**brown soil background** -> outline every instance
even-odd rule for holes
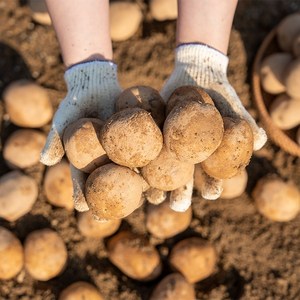
[[[269,142],[265,148],[254,155],[248,168],[249,180],[247,191],[242,197],[232,200],[205,201],[195,195],[193,203],[193,219],[189,229],[176,237],[163,241],[149,237],[152,243],[158,248],[165,263],[164,273],[155,281],[148,283],[142,283],[127,278],[108,261],[104,241],[84,238],[78,231],[76,225],[76,213],[53,207],[47,203],[42,191],[31,213],[11,224],[0,219],[0,225],[11,229],[23,242],[28,233],[39,228],[50,227],[58,231],[66,243],[69,253],[68,267],[62,275],[47,282],[35,281],[23,272],[14,280],[0,282],[0,299],[56,299],[63,288],[76,280],[84,280],[94,283],[108,300],[148,299],[152,289],[163,276],[170,272],[167,262],[168,251],[176,241],[188,236],[201,236],[215,245],[219,258],[215,273],[209,278],[195,285],[197,299],[249,299],[253,300],[300,299],[300,216],[288,223],[273,223],[257,213],[250,195],[253,187],[258,179],[267,173],[277,173],[285,179],[291,179],[300,186],[300,159],[290,156]],[[32,78],[45,87],[63,92],[53,92],[53,102],[56,106],[60,98],[65,92],[63,77],[64,70],[53,28],[33,23],[25,0],[0,0],[0,96],[7,84],[14,80],[22,78]],[[229,79],[245,105],[256,118],[258,113],[253,105],[250,82],[250,72],[255,54],[261,42],[268,32],[286,15],[300,9],[300,0],[240,0],[236,14],[230,42],[229,53],[230,58]],[[134,37],[122,43],[114,43],[115,60],[118,64],[120,82],[124,88],[138,84],[149,85],[160,90],[164,81],[171,72],[173,65],[175,38],[175,22],[156,22],[151,19],[146,1],[138,0],[144,12],[144,22]],[[148,235],[144,223],[144,206],[122,222],[122,228],[130,227],[135,231]],[[7,121],[2,102],[0,102],[1,132],[1,143],[3,144],[9,133],[17,128]],[[41,184],[45,167],[39,165],[24,171],[32,176]],[[0,176],[9,170],[0,157]]]

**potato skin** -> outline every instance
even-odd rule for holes
[[[227,179],[233,177],[248,165],[253,151],[253,134],[251,129],[246,120],[224,117],[224,125],[225,127],[224,136],[221,144],[215,152],[207,159],[201,163],[203,170],[210,176],[219,179]]]
[[[111,163],[100,167],[90,174],[86,182],[85,196],[89,207],[92,211],[93,215],[101,219],[120,219],[126,217],[136,209],[140,203],[143,189],[143,182],[141,176],[128,168]]]

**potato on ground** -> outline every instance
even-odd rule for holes
[[[248,165],[253,151],[253,134],[250,126],[244,119],[236,119],[224,117],[224,126],[225,128],[223,140],[217,150],[207,159],[201,163],[203,170],[210,176],[219,179],[227,179],[236,175]]]
[[[140,236],[128,231],[124,231],[119,233],[110,239],[108,243],[108,257],[110,261],[124,273],[124,274],[133,279],[143,281],[147,281],[151,280],[155,278],[160,274],[162,267],[159,254],[155,247],[150,244],[144,237]]]
[[[155,20],[160,21],[173,20],[177,18],[178,13],[177,4],[177,0],[150,0],[149,7],[150,5],[150,12],[152,16]]]
[[[83,172],[90,173],[98,167],[105,164],[109,162],[109,160],[100,142],[100,132],[102,125],[103,127],[104,122],[99,119],[91,118],[83,118],[74,122],[67,127],[64,132],[63,138],[64,146],[66,153],[67,157],[72,165]]]
[[[300,192],[296,185],[291,182],[284,182],[281,178],[273,176],[275,177],[265,177],[259,180],[254,189],[252,195],[255,201],[256,206],[259,212],[266,217],[271,220],[281,222],[286,222],[291,220],[296,217],[300,210]]]
[[[175,245],[172,250],[170,256],[169,261],[172,267],[176,270],[180,272],[190,283],[194,283],[198,281],[202,280],[210,276],[214,271],[217,259],[216,251],[212,245],[206,241],[200,238],[193,237],[182,240]]]
[[[150,163],[141,169],[141,174],[151,187],[164,191],[171,191],[183,186],[192,178],[194,170],[194,165],[190,163],[179,161],[176,159],[163,147],[163,148],[158,157],[150,162]]]
[[[46,124],[51,120],[53,113],[53,109],[48,95],[45,89],[33,82],[26,80],[20,80],[12,83],[6,88],[3,94],[3,98],[5,105],[6,110],[10,118],[11,122],[17,125],[22,127],[37,128],[42,126]]]
[[[162,133],[148,112],[143,109],[137,108],[128,108],[117,113],[107,120],[101,130],[100,137],[101,143],[109,158],[115,163],[132,168],[144,166],[157,157],[161,150],[163,143]]]
[[[50,16],[48,12],[45,0],[29,0],[29,6],[31,10],[33,20],[38,23],[44,25],[51,25],[52,23]]]
[[[192,210],[190,206],[185,212],[177,212],[171,209],[169,205],[168,201],[164,201],[164,202],[158,205],[153,205],[149,204],[147,208],[146,221],[146,226],[148,231],[154,236],[162,239],[166,239],[172,237],[181,232],[187,229],[190,224],[192,217]]]
[[[285,72],[285,80],[284,80],[286,88],[286,93],[290,96],[295,99],[300,99],[300,58],[297,58],[297,59],[290,63],[287,68]]]
[[[235,198],[241,196],[244,192],[246,188],[248,180],[248,175],[246,169],[242,169],[241,172],[229,179],[227,179],[223,180],[223,190],[221,194],[221,198],[226,199],[230,199]]]
[[[181,274],[177,273],[172,273],[163,278],[153,291],[149,300],[175,300],[173,299],[180,300],[196,300],[195,291],[193,285],[186,280]]]
[[[104,300],[103,296],[100,293],[94,286],[89,283],[83,281],[79,281],[70,285],[61,292],[58,300]]]
[[[66,266],[67,260],[67,250],[63,240],[56,232],[50,229],[40,229],[42,230],[37,230],[30,233],[25,240],[24,249],[25,267],[27,271],[34,279],[42,281],[46,281],[51,279],[55,277],[61,273]]]
[[[30,129],[19,129],[11,134],[5,143],[3,151],[3,156],[8,165],[13,168],[25,168],[30,167],[38,163],[40,158],[40,154],[45,144],[46,140],[45,134],[36,130]]]
[[[120,219],[127,216],[139,207],[143,190],[143,181],[141,176],[128,168],[111,163],[98,168],[90,174],[86,182],[86,187],[85,194],[88,205],[94,216],[100,219],[105,219],[109,220],[114,219]]]
[[[119,228],[121,223],[121,220],[108,220],[105,222],[100,222],[96,220],[93,216],[91,211],[85,211],[87,212],[82,212],[78,213],[78,217],[77,224],[78,228],[82,235],[92,238],[105,238],[105,237],[113,235]]]
[[[23,248],[20,242],[16,236],[11,232],[4,227],[0,227],[0,280],[6,280],[11,279],[19,273],[23,267],[24,261],[23,252]]]
[[[72,180],[71,175],[69,163],[63,160],[54,166],[48,167],[44,179],[44,183],[43,185],[45,194],[48,202],[55,206],[62,207],[71,210],[74,208],[74,203],[72,198],[73,190]]]
[[[32,208],[38,196],[38,188],[37,184],[34,179],[28,176],[23,174],[19,171],[12,171],[0,177],[0,217],[1,217],[10,222],[15,221],[29,212]]]

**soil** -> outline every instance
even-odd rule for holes
[[[0,281],[0,299],[56,299],[63,288],[78,280],[84,280],[95,284],[107,300],[127,300],[148,299],[153,287],[167,274],[171,272],[167,262],[168,254],[173,244],[186,237],[199,236],[211,242],[216,247],[218,255],[218,263],[214,274],[207,279],[195,284],[197,299],[249,299],[253,300],[300,299],[300,216],[288,223],[277,223],[269,221],[258,213],[253,204],[251,192],[258,179],[269,173],[278,173],[282,178],[293,180],[299,187],[300,183],[300,159],[292,156],[284,152],[269,141],[265,147],[254,155],[247,169],[249,176],[247,191],[241,197],[231,200],[205,201],[195,193],[193,201],[193,219],[190,226],[185,232],[166,240],[159,240],[150,236],[145,227],[145,210],[144,206],[123,221],[121,228],[130,228],[134,231],[146,235],[159,251],[164,263],[164,270],[162,275],[154,281],[145,283],[129,279],[107,260],[106,240],[84,238],[79,232],[76,225],[76,213],[51,206],[46,200],[42,190],[42,182],[45,169],[41,164],[24,171],[34,177],[40,185],[40,195],[31,212],[15,222],[9,223],[0,218],[0,225],[10,229],[23,241],[30,232],[36,229],[48,227],[55,229],[63,238],[66,243],[69,254],[68,266],[61,275],[47,282],[36,281],[23,271],[14,280]],[[14,80],[22,78],[31,78],[50,90],[55,106],[67,91],[63,79],[64,68],[53,28],[40,25],[32,21],[29,9],[25,0],[0,0],[0,95],[8,84]],[[256,51],[266,34],[285,16],[300,9],[300,0],[240,0],[236,14],[229,47],[229,79],[246,107],[257,118],[257,112],[253,104],[250,82],[251,68]],[[159,90],[173,68],[175,37],[175,21],[157,22],[151,19],[147,1],[136,0],[141,5],[145,17],[142,25],[134,37],[124,42],[114,43],[114,58],[118,65],[120,82],[124,88],[138,84],[149,85]],[[7,136],[17,128],[10,123],[0,101],[1,133],[1,144],[5,143]],[[0,156],[0,176],[9,170]],[[49,125],[40,130],[49,130]]]

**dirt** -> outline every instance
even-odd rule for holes
[[[288,223],[277,223],[269,221],[258,213],[253,204],[251,192],[258,179],[269,173],[278,173],[282,178],[293,180],[299,187],[300,183],[300,159],[285,153],[269,141],[263,149],[254,155],[247,169],[249,177],[247,192],[237,199],[229,200],[206,201],[195,195],[193,202],[193,218],[190,226],[185,232],[166,240],[158,240],[148,234],[145,227],[145,207],[141,208],[122,222],[121,229],[130,228],[134,231],[146,235],[159,251],[164,263],[164,270],[162,275],[154,281],[145,283],[129,279],[107,260],[106,240],[84,238],[79,232],[76,225],[76,213],[53,207],[46,200],[41,186],[45,169],[41,164],[23,171],[32,176],[40,185],[39,197],[31,212],[15,222],[9,223],[0,218],[0,225],[10,229],[23,241],[30,232],[36,229],[48,227],[55,229],[63,238],[67,246],[69,257],[67,269],[61,275],[47,282],[36,281],[23,271],[14,280],[0,281],[0,299],[56,299],[62,289],[77,280],[84,280],[95,284],[107,300],[127,300],[148,299],[153,287],[167,274],[171,272],[167,259],[171,247],[178,241],[186,237],[199,236],[211,242],[216,248],[218,255],[218,263],[214,274],[207,279],[195,284],[197,299],[249,299],[253,300],[300,299],[300,216]],[[31,78],[52,91],[53,102],[56,106],[66,90],[63,78],[64,68],[53,28],[33,23],[25,0],[0,0],[0,95],[8,84],[14,80],[22,78]],[[300,0],[240,0],[236,14],[229,47],[230,64],[229,69],[229,79],[243,102],[253,116],[257,118],[257,111],[253,104],[250,84],[252,63],[256,52],[265,35],[286,15],[300,9]],[[134,37],[127,41],[114,44],[114,58],[118,65],[120,82],[124,88],[139,84],[148,85],[159,89],[172,70],[173,66],[175,38],[175,21],[156,22],[151,19],[147,2],[137,0],[144,10],[144,22]],[[1,100],[0,105],[1,129],[1,144],[5,143],[8,135],[17,128],[8,121]],[[0,156],[0,175],[5,174],[9,169]],[[50,126],[46,126],[40,130],[47,131]]]

